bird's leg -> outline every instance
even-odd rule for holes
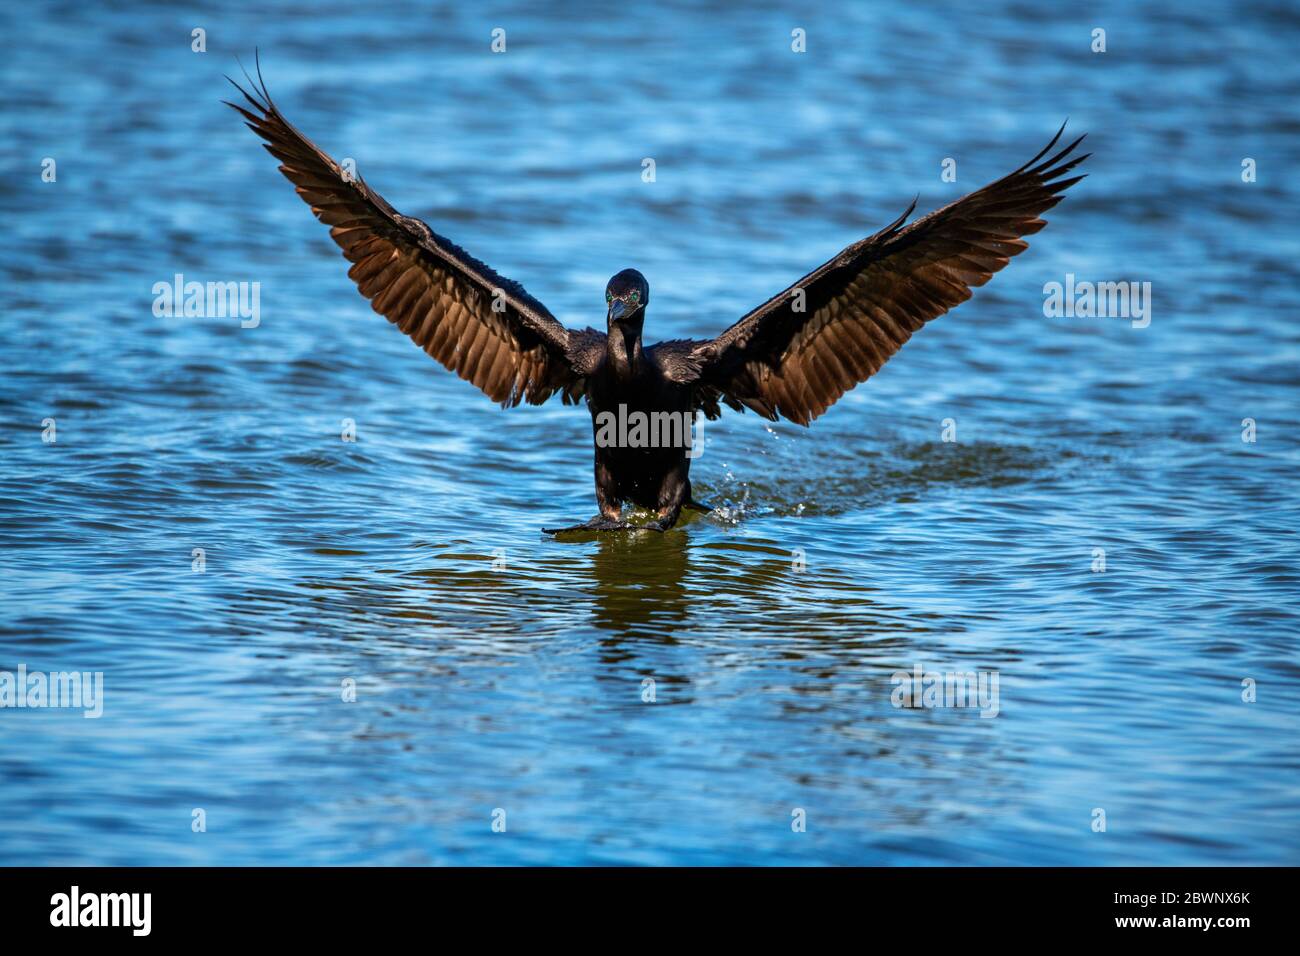
[[[622,502],[617,492],[616,483],[613,473],[607,464],[598,458],[595,465],[595,491],[600,514],[587,523],[593,530],[620,530],[632,527],[621,518]]]
[[[598,459],[595,467],[596,483],[596,496],[600,513],[584,523],[559,529],[543,529],[544,533],[551,534],[586,531],[611,531],[635,529],[642,527],[625,522],[621,516],[621,502],[616,496],[613,474],[606,464]]]
[[[660,491],[657,513],[657,519],[641,527],[662,532],[667,530],[676,524],[683,506],[690,500],[690,485],[685,476],[676,472],[670,472],[663,480]]]

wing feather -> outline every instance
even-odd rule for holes
[[[331,228],[329,233],[352,265],[347,273],[373,308],[409,336],[432,357],[503,405],[539,404],[559,390],[568,402],[581,395],[584,380],[603,351],[603,334],[594,330],[570,331],[520,285],[501,276],[419,220],[399,214],[360,177],[350,175],[283,117],[267,91],[259,70],[256,82],[249,76],[250,91],[231,80],[249,106],[229,103],[254,131],[316,217]]]
[[[1064,177],[1090,154],[1071,157],[1082,136],[1045,160],[1064,132],[1064,125],[1048,145],[1028,163],[1007,176],[904,226],[916,203],[881,231],[856,243],[750,313],[712,341],[692,343],[702,393],[720,395],[727,404],[748,407],[773,420],[782,416],[805,426],[832,405],[842,394],[873,375],[926,323],[970,298],[974,287],[981,286],[1029,246],[1022,237],[1038,232],[1046,223],[1040,216],[1061,201],[1063,192],[1085,176]]]

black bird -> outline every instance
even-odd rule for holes
[[[597,516],[582,525],[546,531],[669,529],[685,506],[709,510],[693,501],[688,473],[691,457],[679,423],[697,413],[717,419],[721,405],[808,425],[850,389],[869,378],[925,323],[961,303],[1028,246],[1022,238],[1044,227],[1042,218],[1083,175],[1063,178],[1090,154],[1071,157],[1082,136],[1048,158],[1065,126],[1037,156],[1010,174],[905,226],[916,202],[886,228],[856,243],[752,311],[713,340],[673,340],[646,347],[641,336],[650,292],[644,276],[632,268],[616,274],[606,286],[607,331],[567,329],[518,283],[506,279],[419,220],[401,215],[359,177],[349,174],[283,117],[268,93],[259,71],[251,93],[232,80],[254,111],[230,102],[264,144],[352,264],[349,275],[375,310],[397,326],[440,363],[506,407],[542,403],[558,391],[567,405],[586,399],[594,421]],[[621,511],[628,503],[652,510],[658,517],[646,525],[630,524]],[[651,427],[629,430],[618,424],[648,419]]]

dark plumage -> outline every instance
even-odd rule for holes
[[[567,404],[587,399],[596,437],[595,468],[599,516],[573,529],[669,528],[692,502],[686,441],[656,448],[619,434],[612,444],[601,424],[624,413],[719,416],[721,404],[807,425],[849,390],[875,373],[923,324],[960,304],[1028,245],[1023,239],[1046,225],[1042,218],[1082,176],[1064,177],[1088,156],[1071,156],[1082,136],[1045,160],[1065,128],[1030,162],[1003,178],[905,226],[916,202],[889,226],[849,247],[711,340],[677,340],[646,347],[641,336],[650,289],[641,273],[628,268],[607,284],[607,331],[566,329],[537,299],[416,219],[399,214],[361,179],[347,176],[333,160],[283,118],[258,74],[251,93],[236,85],[254,111],[232,103],[279,161],[282,171],[353,264],[348,273],[371,305],[441,363],[505,406],[542,403],[559,391]],[[653,509],[658,518],[646,526],[629,525],[620,514],[625,502]]]

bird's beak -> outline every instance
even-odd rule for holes
[[[608,314],[608,322],[616,322],[627,313],[626,304],[622,300],[616,299],[610,303]]]

